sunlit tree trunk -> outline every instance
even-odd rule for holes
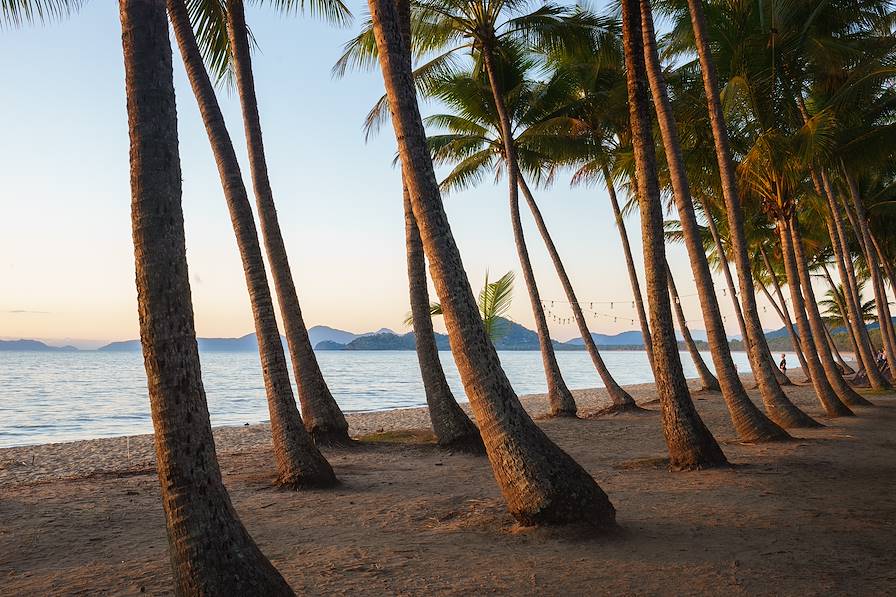
[[[648,0],[639,0],[642,26],[643,50],[647,75],[664,148],[674,198],[699,297],[711,353],[723,395],[737,433],[744,441],[775,441],[789,438],[788,434],[777,424],[764,415],[749,397],[740,379],[732,357],[717,298],[713,281],[700,235],[686,173],[677,130],[657,49],[651,8]],[[772,417],[782,412],[784,405],[773,404],[768,410]],[[781,417],[781,424],[785,425],[799,421],[797,417]],[[796,408],[790,403],[791,410]]]
[[[185,245],[180,164],[171,50],[164,0],[121,0],[120,7],[130,141],[130,168],[132,223],[140,332],[155,438],[156,460],[176,595],[294,595],[289,586],[260,550],[241,524],[222,482],[200,370]]]
[[[441,303],[455,361],[478,423],[493,472],[512,515],[522,524],[546,524],[582,521],[599,528],[615,528],[615,510],[606,495],[587,472],[549,439],[525,412],[502,369],[496,352],[486,332],[442,203],[418,105],[410,66],[409,49],[402,41],[399,12],[393,0],[369,0],[368,5],[400,157],[410,195],[414,217],[418,225],[434,283]]]
[[[843,378],[834,361],[825,334],[825,327],[817,303],[811,283],[811,278],[801,239],[798,220],[795,218],[790,224],[790,231],[795,259],[808,319],[819,358],[828,380],[841,402],[850,406],[870,406],[871,404],[850,387]]]
[[[776,310],[784,324],[795,353],[796,353],[803,373],[808,379],[809,375],[809,369],[803,351],[787,306],[777,274],[774,269],[765,248],[760,245],[759,250],[771,279],[777,297],[780,302],[780,307],[776,302],[765,285],[761,285],[764,292],[770,303]]]
[[[278,485],[295,488],[305,486],[327,487],[336,484],[334,472],[305,429],[295,401],[277,322],[253,215],[237,158],[190,22],[184,0],[168,0],[169,15],[193,91],[196,98],[218,168],[242,263],[252,308],[270,414],[273,449],[278,470]]]
[[[865,372],[871,387],[875,389],[883,389],[890,386],[878,370],[870,339],[861,309],[861,300],[852,260],[847,242],[846,231],[840,210],[827,175],[817,175],[812,178],[816,190],[825,197],[831,216],[831,225],[829,233],[838,271],[844,290],[844,298],[847,309],[848,322],[856,342],[856,358]]]
[[[752,281],[752,273],[748,252],[741,205],[736,183],[736,177],[720,97],[716,73],[706,33],[706,27],[702,0],[687,0],[703,82],[714,143],[729,231],[732,254],[738,277],[739,293],[747,330],[746,341],[750,344],[749,357],[754,374],[765,404],[784,404],[788,399],[777,381],[774,363],[769,359],[766,351],[760,350],[764,334],[760,319]]]
[[[828,416],[834,417],[843,416],[853,416],[852,411],[839,400],[828,380],[819,358],[806,312],[806,308],[801,290],[795,255],[794,254],[789,222],[778,220],[777,226],[781,247],[786,276],[791,295],[791,300],[800,340],[809,369],[809,375],[819,401]]]
[[[418,228],[412,211],[410,196],[405,185],[403,185],[407,262],[411,312],[415,339],[415,346],[424,387],[431,424],[440,446],[447,448],[481,453],[485,450],[478,430],[454,398],[442,368],[431,319],[424,251]]]
[[[872,243],[867,214],[857,184],[851,174],[844,168],[844,174],[855,211],[856,234],[859,240],[859,245],[863,249],[865,260],[872,282],[882,340],[891,376],[896,380],[896,332],[894,328],[883,281],[881,275],[881,270],[877,255]]]
[[[602,171],[611,203],[617,228],[620,236],[633,295],[633,299],[647,356],[653,371],[653,357],[651,336],[638,277],[627,232],[618,201],[615,187],[608,168],[604,164]]]
[[[697,370],[701,381],[701,390],[706,391],[722,391],[718,381],[709,369],[703,359],[689,330],[680,299],[671,271],[667,269],[668,281],[670,296],[674,313],[678,322],[678,326],[686,346]]]
[[[247,143],[249,161],[261,230],[273,279],[297,384],[298,394],[305,427],[319,444],[349,444],[348,423],[326,384],[313,350],[302,314],[278,218],[267,167],[250,54],[250,43],[245,18],[243,0],[227,0],[227,26],[237,90],[241,105]]]
[[[638,0],[622,0],[622,24],[628,104],[633,147],[645,266],[646,292],[650,316],[650,327],[653,346],[656,385],[662,412],[662,427],[670,457],[670,465],[673,470],[686,470],[728,465],[726,457],[694,407],[682,369],[673,323],[667,283],[662,208],[656,171],[656,160],[649,108],[649,93],[641,34],[640,6]]]
[[[542,215],[527,184],[521,175],[519,175],[519,184],[544,242],[547,248],[553,264],[562,285],[587,351],[607,390],[612,403],[610,408],[601,412],[639,409],[633,399],[614,379],[606,366],[594,341],[571,283],[553,240],[547,228]]]
[[[725,249],[712,214],[708,212],[706,220],[720,259],[720,264],[731,300],[743,342],[749,357],[751,348],[748,338],[746,323],[743,314],[742,307],[737,295],[737,289],[735,285]],[[778,367],[771,368],[779,385],[785,386],[793,383]],[[768,360],[774,364],[774,359],[768,346],[764,332],[758,341],[762,344],[758,348],[766,354]],[[774,392],[766,392],[771,396]]]

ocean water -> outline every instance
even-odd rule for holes
[[[0,352],[0,447],[147,433],[152,432],[145,378],[141,353],[85,352]],[[317,355],[324,374],[339,405],[346,412],[425,406],[425,396],[414,351],[325,351]],[[201,354],[202,373],[212,422],[214,426],[251,424],[269,420],[258,354],[209,352]],[[546,389],[539,352],[500,352],[501,363],[518,394],[542,393]],[[626,385],[653,381],[645,351],[602,351],[602,356],[619,384]],[[603,387],[585,351],[556,353],[569,388]],[[459,377],[449,352],[441,352],[441,359],[448,379],[458,400],[465,400]],[[687,377],[698,376],[688,353],[680,353]],[[733,353],[740,371],[749,371],[746,353]]]

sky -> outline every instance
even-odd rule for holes
[[[119,19],[115,1],[92,1],[81,12],[62,22],[0,32],[0,339],[34,338],[88,348],[138,336],[130,214],[128,143]],[[366,143],[361,128],[364,116],[383,90],[379,72],[353,72],[336,81],[329,71],[356,28],[336,29],[308,18],[287,17],[249,6],[247,18],[259,46],[253,61],[268,163],[280,220],[307,326],[322,324],[359,333],[388,327],[403,333],[408,302],[400,176],[392,164],[396,146],[390,125]],[[188,258],[197,331],[200,336],[234,337],[253,331],[245,283],[215,164],[177,49],[174,58]],[[581,303],[600,302],[589,321],[592,331],[614,333],[637,328],[625,262],[604,188],[569,188],[568,179],[560,177],[554,187],[535,192]],[[505,183],[488,181],[476,189],[443,198],[474,291],[481,287],[487,270],[495,277],[519,267],[512,236]],[[543,300],[555,301],[554,314],[569,318],[561,287],[529,214],[523,210],[525,231]],[[682,247],[669,247],[669,257],[690,326],[703,329],[692,276]],[[244,179],[251,190],[237,97],[225,89],[218,95],[243,167]],[[529,328],[535,327],[520,274],[510,317]],[[729,334],[738,334],[730,301],[719,278],[718,291]],[[579,335],[574,324],[551,324],[552,335],[563,341]],[[637,218],[627,222],[636,257],[641,257]],[[770,307],[760,310],[767,329],[781,327]],[[357,22],[363,19],[367,4],[352,2]]]

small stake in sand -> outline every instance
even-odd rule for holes
[[[127,459],[129,462],[130,458],[130,437],[126,435],[126,445]]]

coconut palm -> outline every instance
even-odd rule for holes
[[[492,83],[470,72],[461,72],[434,79],[428,88],[431,94],[454,111],[449,114],[436,114],[425,119],[427,126],[448,129],[445,134],[432,134],[429,140],[435,163],[454,166],[440,186],[446,190],[462,189],[481,180],[488,174],[517,173],[518,186],[527,202],[559,276],[586,348],[613,402],[612,410],[634,408],[634,402],[610,374],[594,342],[564,266],[525,177],[539,178],[545,165],[556,157],[552,152],[565,152],[564,140],[552,134],[553,117],[569,101],[571,87],[563,75],[552,76],[546,82],[535,82],[525,77],[534,64],[524,55],[516,55],[512,61],[500,61],[501,87],[506,90],[504,107],[511,120],[516,167],[510,167],[498,109],[493,100]],[[518,205],[518,193],[511,193],[511,217],[521,263],[527,281],[533,310],[543,315],[543,306],[538,293],[524,240]],[[505,49],[501,57],[510,58],[512,50]],[[544,342],[551,343],[547,333]]]
[[[348,425],[344,416],[329,390],[314,353],[303,317],[282,234],[277,216],[272,187],[269,179],[251,61],[249,34],[245,19],[243,0],[226,0],[226,26],[236,90],[241,103],[251,171],[259,220],[295,375],[304,424],[318,444],[343,444],[349,442]],[[351,17],[350,11],[338,0],[321,0],[310,3],[312,10],[328,15],[331,21],[342,22]],[[285,2],[281,8],[289,8],[295,2]]]
[[[199,48],[184,0],[167,0],[168,13],[216,161],[239,250],[250,298],[261,360],[270,415],[274,454],[278,471],[277,484],[295,488],[306,486],[328,487],[337,483],[332,468],[317,448],[304,426],[295,401],[275,313],[253,215],[235,151]]]
[[[509,321],[505,318],[512,304],[512,294],[515,275],[512,271],[508,271],[500,278],[493,282],[489,282],[489,275],[487,271],[484,285],[478,296],[477,303],[485,329],[494,344],[509,332]],[[429,305],[429,312],[430,316],[443,315],[442,305],[436,301]]]
[[[663,144],[672,192],[679,215],[681,228],[694,274],[711,352],[725,401],[739,436],[746,441],[777,441],[788,439],[789,435],[777,424],[764,415],[753,403],[748,396],[734,364],[716,295],[714,284],[701,239],[693,202],[691,197],[676,125],[657,49],[651,8],[648,0],[640,0],[640,7],[646,71]],[[772,392],[763,392],[766,402],[766,409],[771,417],[784,426],[811,425],[807,417],[788,400],[777,398]]]
[[[823,319],[830,327],[842,327],[846,325],[846,320],[847,316],[844,311],[844,297],[846,291],[843,284],[833,284],[830,289],[826,292],[823,299],[818,302],[819,308],[823,309]],[[871,300],[864,302],[861,307],[861,316],[863,322],[872,322],[876,321],[876,308],[875,301]],[[864,282],[859,282],[859,288],[860,294],[864,289]]]
[[[190,291],[181,200],[181,183],[171,49],[163,0],[122,0],[120,5],[131,154],[132,215],[141,337],[156,441],[157,466],[168,532],[170,554],[176,593],[184,595],[237,594],[293,595],[292,590],[255,544],[242,525],[222,484],[201,376]]]
[[[369,0],[372,26],[390,112],[414,215],[430,265],[432,278],[443,309],[452,349],[460,375],[481,431],[493,472],[512,515],[523,524],[549,524],[582,521],[599,528],[615,528],[615,510],[606,495],[587,472],[548,438],[525,412],[502,369],[496,352],[486,333],[444,210],[418,105],[411,65],[411,47],[402,32],[410,30],[408,3],[388,0]]]
[[[484,450],[479,431],[456,401],[449,386],[442,367],[432,325],[427,284],[426,264],[422,241],[412,210],[409,192],[404,186],[404,204],[408,275],[411,310],[407,323],[413,325],[416,349],[431,423],[439,445],[446,448],[483,454]]]
[[[694,407],[681,366],[673,324],[667,284],[662,215],[649,107],[649,92],[644,55],[639,2],[635,0],[622,0],[622,27],[633,151],[635,160],[648,302],[650,313],[650,326],[653,344],[656,383],[662,410],[663,430],[670,456],[670,465],[676,469],[691,469],[727,465],[727,459]]]
[[[799,254],[795,252],[795,240],[800,234],[793,232],[798,200],[808,173],[808,166],[824,148],[830,133],[830,122],[823,113],[791,135],[771,128],[759,136],[754,146],[739,167],[742,186],[761,200],[766,211],[776,224],[802,348],[809,367],[809,373],[820,402],[831,417],[852,414],[841,399],[847,400],[852,396],[838,382],[843,382],[842,378],[835,368],[828,352],[823,330],[819,326],[820,316],[815,320],[812,309],[815,305],[810,286],[806,288],[801,273],[807,264],[798,264]]]

